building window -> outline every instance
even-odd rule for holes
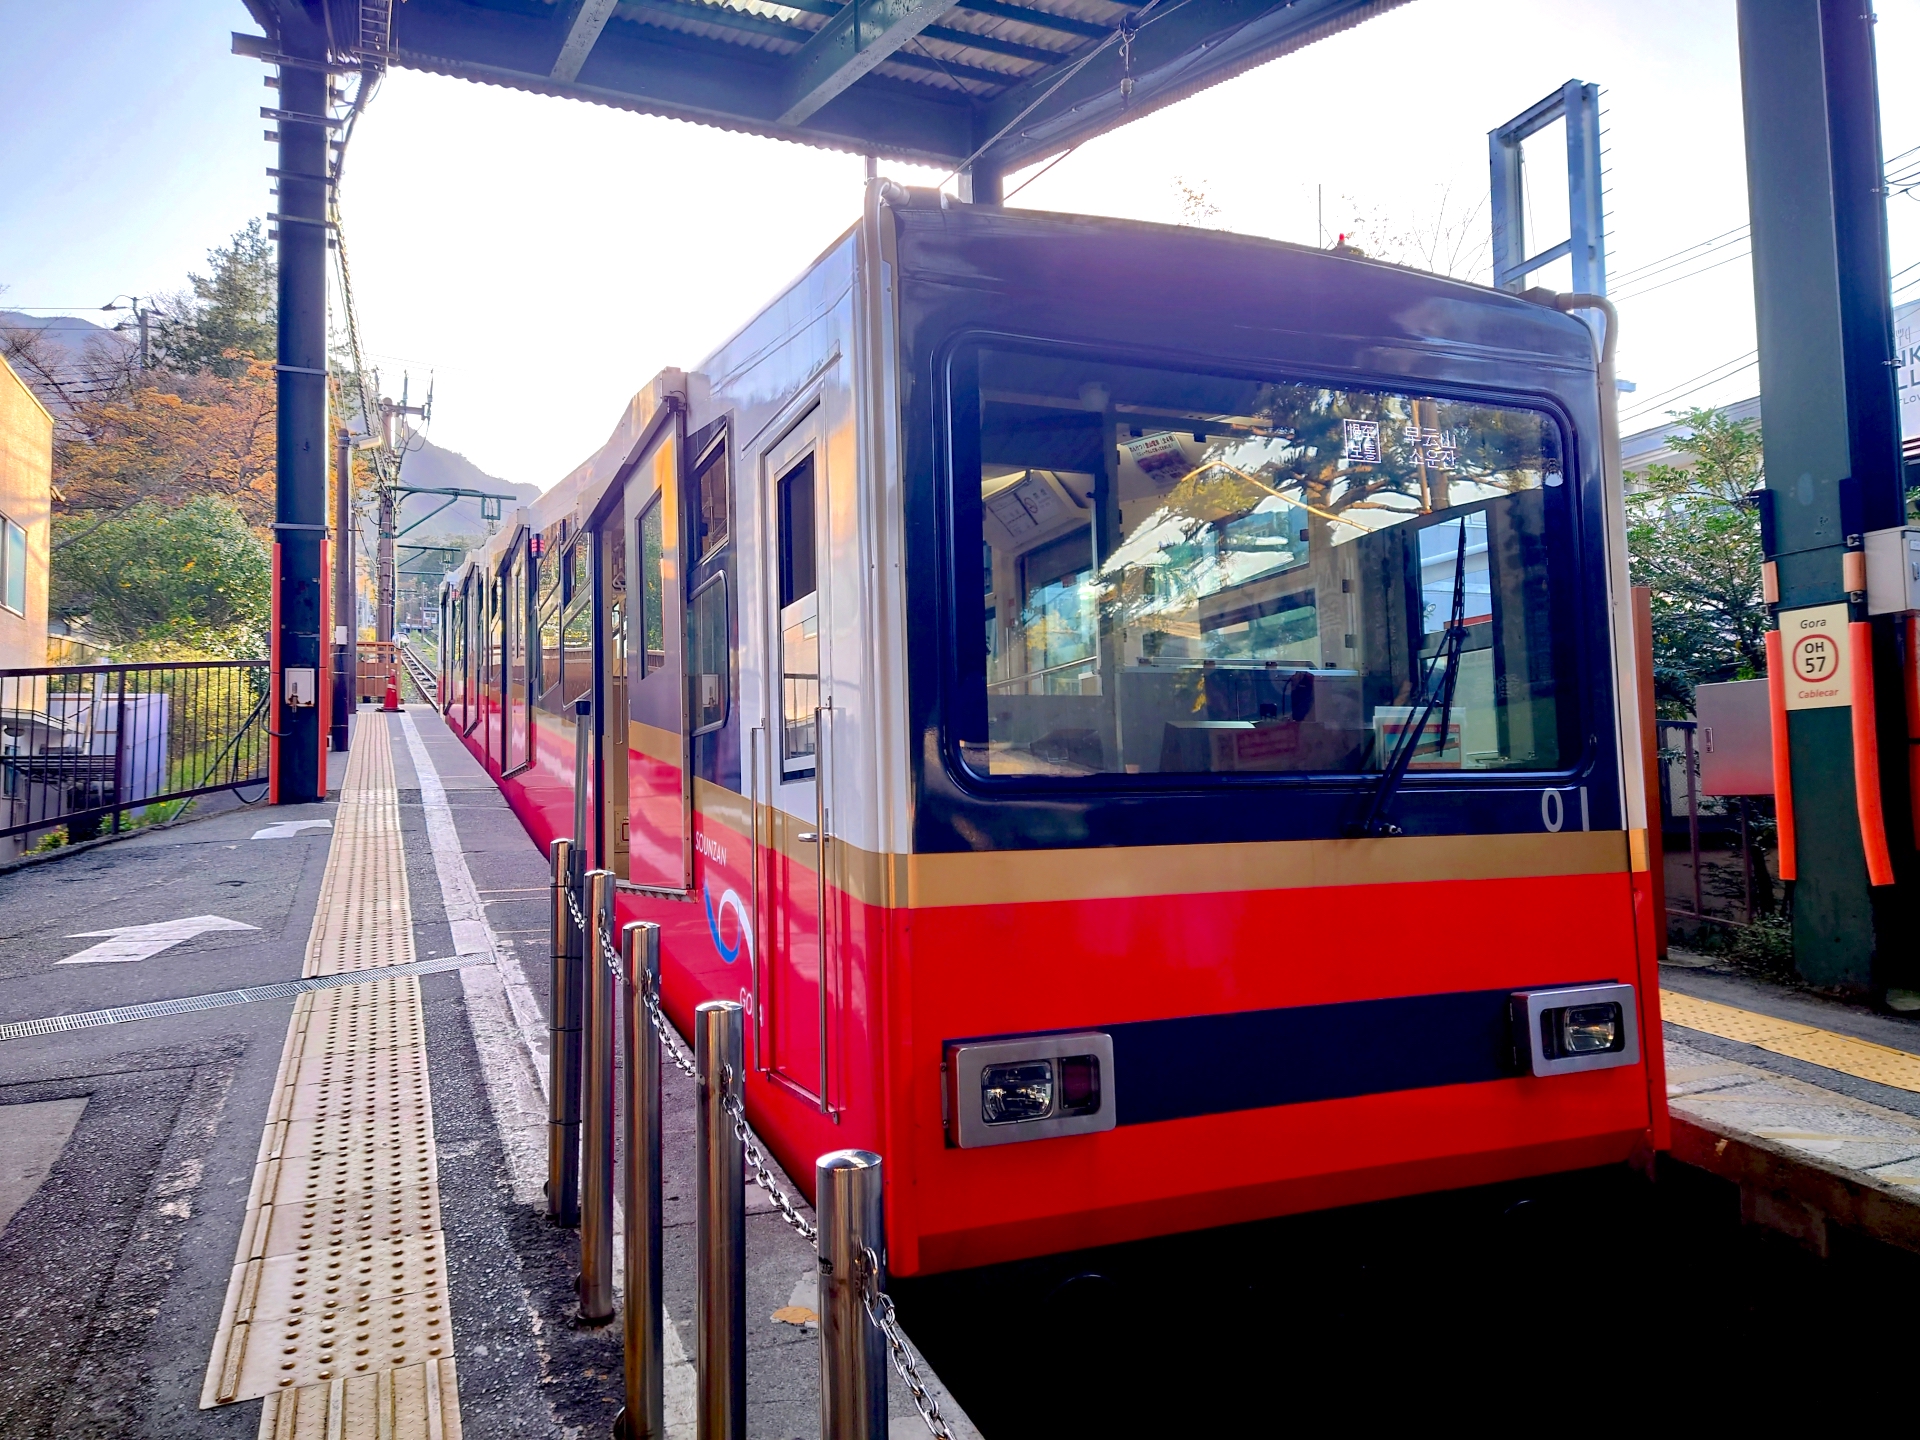
[[[0,515],[0,605],[24,616],[26,608],[27,541],[26,530],[5,517]]]

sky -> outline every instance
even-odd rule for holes
[[[1751,275],[1737,231],[1747,220],[1733,0],[1419,0],[1088,143],[1044,172],[1010,176],[1011,204],[1171,223],[1194,222],[1309,244],[1345,233],[1396,259],[1396,236],[1446,237],[1485,274],[1487,132],[1572,77],[1604,86],[1610,288],[1620,305],[1624,429],[1654,425],[1673,407],[1741,399],[1758,391],[1757,371],[1735,368],[1754,348]],[[694,367],[858,217],[863,169],[858,157],[439,77],[395,72],[381,82],[349,149],[341,200],[363,340],[389,391],[434,384],[432,438],[502,478],[548,486],[600,446],[628,398],[664,366]],[[180,288],[211,247],[270,208],[263,66],[229,54],[229,31],[254,29],[239,0],[0,0],[0,55],[8,55],[8,142],[0,148],[0,308],[74,309]],[[1890,157],[1920,144],[1920,88],[1903,83],[1920,62],[1920,0],[1879,0],[1883,148]],[[1545,244],[1564,235],[1563,143],[1555,132],[1529,145],[1533,233]],[[1920,261],[1920,198],[1895,197],[1889,211],[1894,272]],[[1717,235],[1727,239],[1695,263],[1633,275]],[[937,183],[938,173],[882,164],[882,172],[911,184]]]

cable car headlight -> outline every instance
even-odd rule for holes
[[[1570,1007],[1552,1012],[1557,1019],[1556,1038],[1558,1052],[1567,1056],[1613,1052],[1619,1049],[1624,1039],[1623,1011],[1619,1003],[1609,1003]]]
[[[1054,1068],[1052,1060],[1020,1064],[985,1066],[981,1072],[981,1112],[984,1123],[994,1125],[1018,1123],[1044,1119],[1053,1112]]]
[[[1094,1132],[1113,1128],[1115,1122],[1112,1044],[1110,1036],[1095,1031],[1006,1040],[949,1042],[943,1069],[943,1102],[948,1143],[965,1148]]]
[[[1515,1067],[1536,1077],[1638,1064],[1639,1050],[1634,989],[1630,984],[1614,983],[1515,993],[1512,997]]]

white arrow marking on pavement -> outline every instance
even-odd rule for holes
[[[272,839],[291,838],[309,830],[331,830],[331,823],[330,819],[278,822],[255,831],[250,838],[255,841]]]
[[[67,938],[113,937],[61,960],[57,964],[121,963],[142,961],[203,933],[214,931],[250,931],[258,927],[214,915],[201,915],[170,921],[77,933]]]

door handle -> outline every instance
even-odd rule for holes
[[[807,831],[798,833],[795,837],[797,843],[819,843],[823,838],[819,831]]]

